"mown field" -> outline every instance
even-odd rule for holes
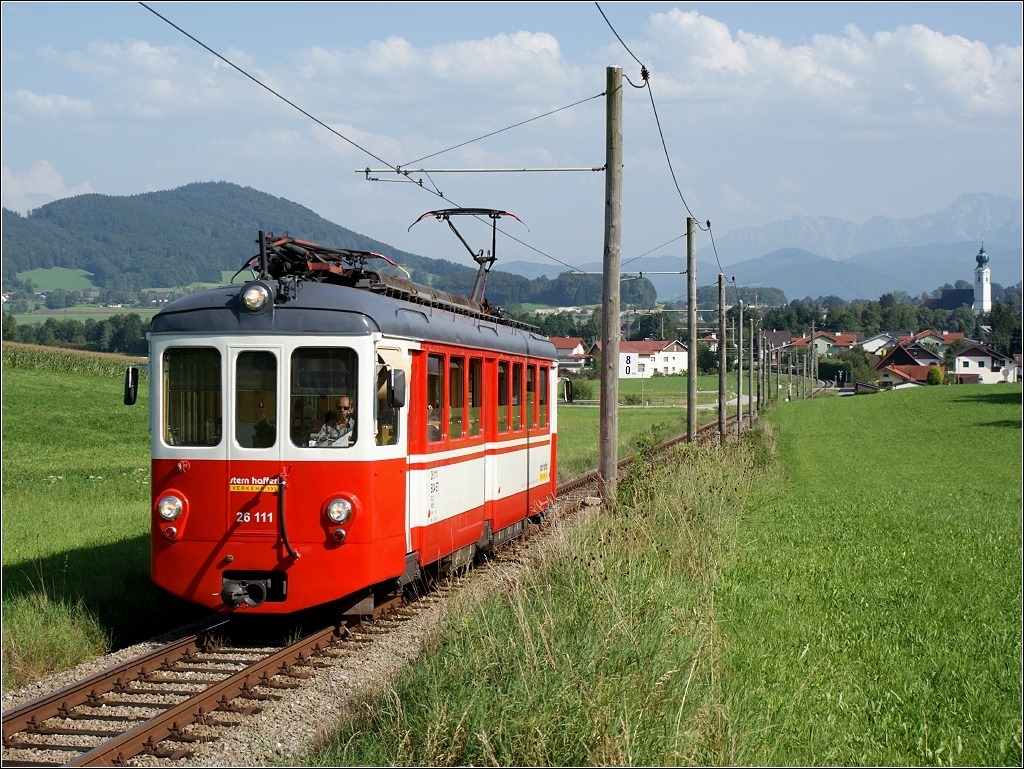
[[[132,643],[197,617],[199,611],[151,586],[149,578],[150,453],[147,426],[148,398],[145,381],[135,407],[122,406],[123,372],[128,359],[118,356],[5,343],[3,349],[2,469],[3,635],[3,688],[7,690],[125,644]],[[559,449],[563,478],[579,474],[597,466],[597,409],[563,409]],[[620,454],[632,453],[632,440],[651,429],[653,415],[658,435],[666,438],[685,430],[685,410],[624,411]]]
[[[552,546],[526,555],[527,569],[517,585],[480,603],[459,605],[429,652],[386,693],[366,700],[340,721],[334,736],[298,760],[321,765],[864,764],[1021,764],[1021,386],[934,388],[783,404],[768,411],[756,431],[725,447],[683,447],[670,465],[641,464],[621,483],[618,504],[559,534]]]
[[[3,558],[3,685],[5,690],[105,652],[109,647],[129,644],[168,627],[169,619],[196,617],[194,610],[154,588],[149,581],[149,444],[144,387],[134,408],[122,405],[124,358],[5,344],[3,374],[2,540]]]
[[[759,764],[1021,764],[1021,389],[1020,385],[919,388],[870,396],[805,402],[773,412],[780,472],[750,500],[717,597],[723,640],[723,681],[736,682],[722,691],[729,727],[730,761]]]

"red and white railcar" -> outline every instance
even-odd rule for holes
[[[429,564],[461,565],[476,552],[520,534],[528,517],[542,513],[554,499],[556,472],[556,349],[530,327],[498,317],[492,308],[368,269],[370,253],[324,249],[297,240],[270,237],[260,279],[195,294],[170,304],[154,318],[150,342],[150,420],[152,436],[152,573],[155,583],[176,595],[220,612],[287,613],[339,600],[348,611],[363,613],[374,596],[410,582]]]

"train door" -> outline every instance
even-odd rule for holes
[[[389,560],[404,562],[405,555],[412,550],[410,523],[408,455],[409,437],[409,385],[411,381],[411,362],[408,354],[397,347],[377,345],[373,390],[374,448],[373,507],[378,518],[374,527]]]
[[[286,401],[282,396],[282,381],[285,368],[281,346],[229,347],[227,356],[229,363],[227,425],[227,470],[226,487],[227,501],[225,526],[231,537],[266,542],[268,548],[278,549],[279,511],[279,487],[287,420],[283,407]],[[283,551],[277,554],[280,559],[286,555]]]

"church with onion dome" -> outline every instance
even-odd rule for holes
[[[965,305],[971,308],[976,315],[990,312],[992,307],[991,271],[988,265],[989,258],[983,244],[975,258],[976,264],[974,271],[974,283],[972,288],[949,288],[943,289],[941,297],[927,299],[922,303],[931,310],[939,309],[951,312]]]
[[[973,302],[972,309],[975,314],[987,313],[991,311],[992,306],[991,291],[991,271],[988,265],[989,259],[983,245],[975,258],[977,265],[974,271],[975,277],[973,289]]]

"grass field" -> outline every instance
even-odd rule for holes
[[[141,317],[144,322],[150,320],[161,308],[107,308],[97,305],[77,305],[73,307],[54,310],[44,308],[24,314],[12,316],[18,324],[42,324],[49,318],[60,320],[71,319],[81,321],[91,318],[97,320],[107,319],[116,315],[135,314]]]
[[[526,555],[526,570],[518,584],[477,604],[458,606],[429,652],[386,693],[367,700],[339,723],[337,734],[298,761],[328,765],[735,764],[1021,764],[1021,390],[1019,386],[923,388],[866,397],[801,401],[768,410],[757,431],[725,449],[685,447],[670,466],[642,465],[620,484],[619,505],[561,533],[550,549]]]
[[[717,600],[724,640],[723,677],[733,762],[761,764],[1021,764],[1021,386],[926,387],[865,397],[807,401],[772,412],[782,476],[764,487],[749,506]]]
[[[600,410],[594,407],[562,406],[558,413],[558,481],[565,481],[597,467],[600,429]],[[686,408],[626,408],[618,411],[619,432],[619,457],[624,458],[636,452],[636,440],[642,437],[659,442],[686,433]],[[717,419],[717,410],[702,410],[697,412],[697,424],[701,425]]]
[[[57,267],[45,269],[41,268],[16,274],[19,280],[31,280],[38,290],[48,292],[59,288],[63,288],[69,291],[85,291],[97,288],[91,281],[92,274],[83,270],[79,270]]]
[[[149,581],[149,437],[147,431],[147,396],[144,388],[135,407],[122,406],[123,362],[110,361],[108,376],[13,368],[5,343],[3,377],[2,535],[3,547],[3,686],[5,690],[103,653],[109,647],[131,643],[197,614],[195,610],[157,590]],[[86,365],[103,369],[108,357],[66,353]]]

